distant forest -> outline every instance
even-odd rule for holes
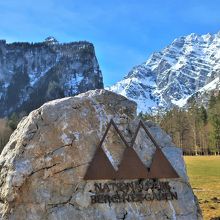
[[[151,120],[159,124],[172,138],[175,145],[183,149],[183,153],[186,155],[205,155],[220,154],[220,92],[217,96],[212,95],[209,101],[207,108],[198,104],[192,100],[191,103],[187,109],[174,108],[164,114],[156,114],[158,115],[140,113],[138,116],[144,120]]]
[[[207,109],[206,107],[198,105],[194,100],[187,109],[174,108],[164,114],[146,114],[140,113],[138,116],[144,120],[151,120],[157,123],[172,137],[173,141],[178,147],[182,148],[185,155],[205,155],[220,154],[220,93],[216,96],[211,96]],[[6,119],[0,119],[0,153],[7,142],[12,132],[16,129],[17,125],[20,120],[24,115],[24,113],[19,115],[13,113],[10,118]]]
[[[0,154],[4,147],[7,143],[12,133],[16,128],[18,123],[24,115],[25,113],[22,112],[19,116],[15,113],[12,114],[8,119],[4,118],[5,119],[0,119]]]

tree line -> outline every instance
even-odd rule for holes
[[[164,114],[150,114],[148,113],[144,114],[141,112],[138,116],[144,120],[151,120],[157,123],[171,136],[173,141],[175,145],[183,149],[183,153],[186,155],[205,155],[220,154],[220,93],[217,95],[212,95],[206,108],[200,105],[193,99],[187,108],[188,109],[178,108],[176,107],[168,111]]]
[[[22,115],[23,113],[18,115],[15,113],[14,113],[8,118],[0,118],[0,153],[9,140],[10,137],[12,133],[17,127],[17,125],[21,119],[24,115]]]
[[[145,120],[151,120],[157,123],[171,136],[173,141],[175,145],[183,149],[183,153],[186,155],[209,155],[216,154],[220,155],[220,93],[217,95],[212,95],[206,108],[204,106],[198,105],[195,101],[192,100],[187,109],[179,108],[176,107],[162,114],[139,113],[139,117]],[[19,114],[14,113],[7,119],[0,119],[0,153],[4,147],[7,143],[12,132],[16,129],[18,123],[25,113]]]

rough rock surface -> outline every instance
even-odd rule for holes
[[[59,43],[53,37],[49,37],[44,42],[34,43],[27,43],[23,42],[15,43],[8,43],[4,40],[0,40],[0,117],[10,116],[14,112],[18,113],[23,112],[29,113],[31,111],[39,107],[46,102],[60,98],[76,95],[93,89],[103,89],[103,78],[95,53],[95,49],[92,43],[83,41],[79,42],[63,43]]]
[[[146,122],[146,124],[175,169],[182,178],[169,180],[170,186],[175,188],[178,195],[178,200],[166,201],[145,201],[141,203],[132,203],[90,204],[90,191],[94,181],[84,181],[83,178],[96,149],[110,119],[113,118],[119,128],[129,143],[138,123],[136,117],[136,104],[122,96],[105,90],[94,90],[74,97],[65,98],[49,102],[31,113],[19,123],[17,130],[12,135],[9,142],[4,149],[0,157],[0,219],[20,220],[27,219],[58,219],[62,220],[73,219],[77,220],[120,219],[138,220],[145,219],[176,219],[181,220],[202,219],[198,204],[188,181],[181,150],[173,145],[170,138],[156,125],[151,122]],[[147,166],[150,162],[155,148],[141,129],[135,144],[135,148],[140,157]],[[111,161],[117,165],[122,149],[112,156],[110,145],[119,144],[118,136],[112,130],[108,135],[103,147],[110,157]]]
[[[202,96],[198,102],[199,106],[201,104],[201,100],[209,98],[211,94],[219,91],[220,77],[220,66],[219,62],[220,56],[219,50],[220,38],[220,31],[219,33],[202,35],[192,34],[180,37],[175,40],[161,51],[154,53],[143,63],[132,68],[125,77],[114,85],[110,87],[110,90],[125,96],[134,101],[138,104],[138,111],[146,112],[153,112],[157,113],[158,110],[165,110],[175,107],[173,106],[183,107],[192,96],[196,96],[201,92],[207,92],[206,96]]]

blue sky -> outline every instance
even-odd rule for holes
[[[213,33],[220,31],[220,0],[126,0],[108,0],[110,1],[100,0],[42,0],[35,1],[29,0],[0,0],[0,39],[5,39],[9,42],[18,41],[30,41],[32,42],[43,41],[46,37],[51,35],[61,42],[66,42],[82,40],[86,40],[92,42],[95,46],[97,56],[104,78],[104,82],[106,86],[111,85],[124,77],[132,67],[145,61],[151,53],[160,50],[170,43],[177,37],[189,34],[193,32],[198,34]]]

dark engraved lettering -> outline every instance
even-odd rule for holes
[[[102,184],[100,183],[94,183],[95,192],[97,193],[101,191],[103,191],[102,188]]]
[[[134,182],[130,182],[125,184],[127,185],[129,191],[133,191],[134,192],[135,191],[135,187],[133,183]]]
[[[113,195],[111,199],[112,202],[114,203],[118,203],[120,200],[120,196],[118,195]]]
[[[153,199],[153,195],[149,193],[146,193],[145,198],[145,200],[150,201],[154,200]]]
[[[153,198],[156,200],[161,200],[161,198],[160,193],[156,192],[157,193],[153,192]]]
[[[171,193],[172,201],[173,199],[177,200],[178,198],[177,193],[175,192],[169,192]]]
[[[107,183],[105,183],[103,187],[103,190],[106,194],[106,192],[110,192],[110,189]]]
[[[97,196],[96,195],[92,195],[91,198],[91,203],[93,204],[97,203]]]
[[[172,191],[170,185],[169,187],[169,182],[154,180],[142,180],[138,181],[122,182],[98,183],[94,183],[94,195],[91,195],[91,204],[100,203],[116,203],[137,202],[150,201],[155,200],[160,201],[165,200],[177,200],[178,198],[177,193]]]

